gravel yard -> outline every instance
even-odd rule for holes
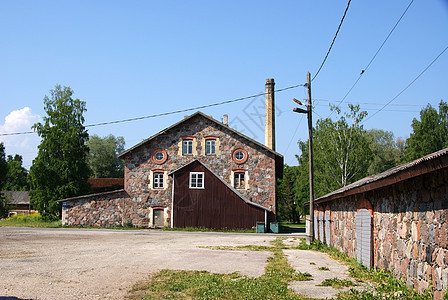
[[[246,276],[259,276],[263,274],[270,252],[256,251],[218,251],[200,247],[211,246],[266,245],[277,236],[272,235],[252,234],[188,232],[172,232],[137,230],[131,231],[83,229],[48,229],[0,228],[0,297],[16,297],[22,299],[122,299],[134,283],[145,278],[150,273],[163,269],[204,270],[216,273],[231,273],[237,271]]]

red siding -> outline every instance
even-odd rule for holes
[[[178,227],[182,228],[189,227],[217,229],[249,229],[255,226],[257,221],[261,222],[265,222],[265,211],[262,209],[244,202],[240,197],[206,168],[196,161],[175,173],[175,184],[173,214],[174,227]],[[189,189],[189,177],[190,172],[204,172],[204,189]]]

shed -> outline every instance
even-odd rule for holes
[[[398,166],[379,174],[367,177],[315,200],[316,207],[315,214],[317,238],[354,258],[366,266],[389,270],[396,276],[403,279],[421,293],[432,285],[435,290],[435,299],[441,298],[443,291],[448,288],[448,147],[409,163]]]

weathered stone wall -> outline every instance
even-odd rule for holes
[[[432,285],[435,290],[435,299],[441,298],[443,291],[448,288],[448,170],[444,169],[403,181],[391,186],[351,196],[323,204],[329,205],[332,215],[332,246],[352,257],[356,258],[356,223],[355,216],[361,202],[367,200],[371,203],[373,210],[373,263],[375,267],[392,271],[395,276],[401,278],[421,292]]]
[[[227,129],[199,115],[153,139],[125,155],[125,190],[129,193],[132,204],[126,206],[129,210],[126,215],[128,220],[139,226],[143,226],[145,217],[151,207],[167,207],[166,215],[168,219],[165,223],[170,224],[172,193],[172,178],[168,176],[168,181],[164,189],[150,189],[150,171],[155,170],[162,170],[169,173],[197,159],[205,164],[230,184],[232,170],[248,170],[248,188],[238,191],[251,201],[262,205],[275,211],[276,184],[275,171],[275,159],[273,154]],[[182,138],[187,136],[195,139],[195,155],[182,155],[180,146]],[[248,152],[248,160],[242,164],[235,163],[232,159],[232,151],[240,147]],[[217,144],[216,155],[205,155],[205,137],[217,137]],[[150,158],[155,149],[163,149],[167,152],[168,158],[163,164],[157,164]]]
[[[90,196],[78,197],[72,200],[65,201],[65,205],[63,202],[62,215],[62,224],[69,226],[92,226],[105,227],[118,226],[122,225],[123,213],[123,203],[129,203],[129,199],[127,193],[123,191],[119,191],[120,192],[98,194]]]

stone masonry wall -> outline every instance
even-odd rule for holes
[[[150,189],[151,171],[165,171],[169,173],[197,159],[205,164],[231,185],[231,175],[233,170],[248,170],[248,188],[238,191],[252,201],[275,211],[276,184],[275,171],[275,159],[272,153],[243,138],[229,130],[199,115],[171,129],[128,153],[123,157],[125,161],[125,190],[129,193],[132,204],[127,205],[126,221],[142,227],[147,222],[146,215],[151,208],[158,207],[166,208],[167,224],[170,224],[172,193],[172,177],[167,177],[167,182],[164,189]],[[194,155],[181,155],[181,142],[183,137],[189,137],[194,138]],[[248,152],[248,160],[242,164],[235,163],[232,159],[232,151],[240,147]],[[215,137],[217,141],[216,155],[205,155],[205,137]],[[150,157],[156,149],[162,149],[167,152],[168,158],[163,164],[157,164]]]
[[[435,298],[440,299],[443,293],[448,287],[448,170],[444,169],[403,181],[388,187],[347,197],[323,204],[329,205],[332,216],[332,237],[331,244],[340,251],[356,259],[356,223],[355,216],[361,202],[367,200],[373,205],[373,254],[375,267],[391,271],[396,277],[401,278],[409,285],[422,292],[431,286],[435,289]]]
[[[127,204],[129,200],[127,193],[123,191],[112,193],[107,193],[84,197],[80,197],[65,202],[65,208],[63,204],[62,215],[62,225],[73,226],[92,226],[105,227],[118,226],[122,225],[123,209],[124,200]]]

